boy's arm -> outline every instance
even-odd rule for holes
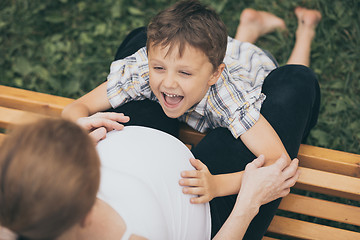
[[[62,112],[62,117],[75,122],[88,131],[91,137],[95,143],[106,137],[106,133],[110,131],[115,129],[120,130],[124,127],[121,123],[125,123],[129,121],[129,117],[125,116],[121,113],[109,112],[98,112],[109,109],[111,106],[108,100],[107,95],[107,84],[108,83],[104,82],[96,88],[70,104],[66,106]]]
[[[239,193],[243,180],[244,171],[227,174],[212,175],[207,168],[200,160],[194,159],[190,159],[191,164],[197,169],[195,170],[185,171],[181,172],[182,179],[180,179],[179,184],[184,187],[183,189],[183,193],[188,194],[199,195],[196,197],[191,198],[191,203],[203,203],[211,201],[213,198],[218,197],[236,194]],[[282,161],[284,166],[289,166],[290,161],[288,160],[286,155],[283,154],[273,162],[277,162]],[[261,161],[265,163],[264,156],[260,155],[255,161]],[[274,175],[277,175],[276,171],[274,171]],[[270,166],[276,169],[276,166]],[[263,163],[261,166],[265,166]],[[270,179],[268,182],[271,183]],[[295,165],[297,166],[297,161]]]
[[[281,157],[285,158],[288,164],[290,164],[291,160],[281,140],[278,135],[268,121],[260,114],[259,120],[250,129],[240,136],[240,138],[250,151],[257,157],[263,154],[265,158],[265,162],[264,167],[272,164]],[[218,196],[224,196],[234,194],[238,192],[240,188],[243,171],[239,172],[228,174],[215,175],[216,179],[218,192],[217,191]],[[233,184],[238,183],[240,184]]]
[[[196,159],[190,159],[190,163],[193,165],[196,170],[183,171],[181,174],[182,179],[179,180],[179,184],[183,187],[183,193],[188,194],[198,195],[198,197],[194,197],[190,199],[191,203],[203,203],[211,201],[213,198],[217,197],[230,195],[238,193],[240,189],[242,177],[244,171],[234,173],[226,174],[212,175],[209,171],[205,164],[203,164],[200,160]]]
[[[290,163],[290,158],[281,140],[278,135],[268,121],[260,114],[259,120],[253,125],[250,129],[240,136],[240,138],[250,151],[257,157],[263,154],[265,157],[265,166],[273,164],[281,155],[283,153],[285,153],[287,157],[288,163]]]
[[[250,129],[240,136],[240,138],[250,151],[257,157],[263,154],[265,158],[265,162],[264,167],[272,164],[281,157],[286,159],[288,165],[291,162],[290,158],[281,140],[278,135],[268,121],[260,114],[259,120],[253,125]],[[218,196],[225,196],[235,194],[239,191],[242,179],[243,171],[229,174],[214,175],[215,180],[218,191],[217,192]]]
[[[66,119],[74,121],[82,117],[87,117],[97,112],[103,111],[112,108],[108,100],[107,93],[107,82],[104,82],[90,92],[86,94],[72,103],[66,106],[62,112],[62,117]]]
[[[201,196],[190,200],[194,203],[201,203],[209,201],[215,197],[231,195],[239,192],[243,171],[227,174],[211,175],[206,166],[199,161],[197,162],[191,162],[196,169],[197,174],[190,171],[184,171],[181,176],[186,179],[180,180],[180,185],[184,186],[183,192],[189,194],[196,194]],[[256,156],[265,155],[265,166],[271,165],[280,157],[284,154],[288,164],[290,163],[290,158],[278,135],[266,119],[261,114],[259,119],[254,126],[253,126],[246,132],[240,136],[241,139],[250,151]],[[190,180],[193,178],[198,178],[198,181]]]

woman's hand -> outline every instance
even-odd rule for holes
[[[290,187],[294,186],[300,174],[298,167],[298,159],[294,158],[288,166],[287,156],[284,153],[275,163],[269,166],[263,167],[265,160],[264,156],[262,155],[246,166],[244,174],[243,173],[241,188],[239,193],[237,202],[242,202],[242,201],[250,203],[253,207],[258,208],[262,205],[281,197],[284,197],[290,193]]]
[[[96,143],[106,137],[106,133],[115,129],[116,130],[121,130],[125,127],[119,123],[125,123],[129,121],[130,119],[129,117],[124,115],[123,113],[107,112],[99,112],[97,113],[92,115],[88,117],[85,117],[79,118],[76,123],[88,131],[90,136],[94,141]]]
[[[216,195],[216,183],[213,175],[209,171],[205,164],[203,164],[200,160],[192,158],[190,162],[196,170],[185,171],[181,172],[182,179],[178,181],[181,186],[184,186],[183,193],[188,194],[198,195],[198,197],[194,197],[190,199],[191,203],[205,203],[211,201]]]

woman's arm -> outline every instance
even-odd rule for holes
[[[227,220],[214,238],[215,239],[242,239],[251,221],[257,214],[261,205],[265,204],[278,198],[286,196],[290,192],[290,188],[296,183],[300,173],[298,169],[298,160],[296,159],[292,160],[289,166],[285,156],[283,156],[276,161],[273,165],[263,167],[265,163],[265,157],[261,156],[247,165],[242,178],[241,189],[239,193],[233,210]]]
[[[259,209],[255,206],[251,207],[251,203],[247,203],[244,201],[249,199],[240,199],[238,200],[245,204],[236,204],[233,210],[219,231],[213,239],[215,240],[219,239],[238,239],[242,239],[245,234],[248,227],[253,218],[255,217]]]

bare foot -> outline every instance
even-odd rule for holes
[[[286,28],[285,22],[280,18],[271,13],[263,11],[258,11],[253,9],[247,8],[241,14],[240,19],[240,23],[238,27],[235,39],[242,41],[245,41],[253,43],[261,36],[274,31],[277,29],[285,30]]]
[[[295,14],[298,20],[298,26],[296,32],[296,38],[295,45],[288,61],[287,64],[301,64],[306,66],[310,66],[310,60],[311,44],[315,34],[316,27],[321,19],[321,14],[318,10],[313,10],[300,7],[295,8]]]
[[[315,34],[315,30],[318,24],[322,17],[321,13],[319,11],[311,9],[307,9],[302,7],[297,7],[295,10],[295,14],[298,20],[298,24],[297,35],[301,34],[304,31],[313,33],[313,37]]]

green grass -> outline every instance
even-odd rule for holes
[[[85,0],[81,1],[55,0],[32,1],[28,0],[1,0],[0,5],[0,84],[12,86],[69,97],[80,97],[106,79],[110,64],[118,46],[129,31],[137,27],[145,25],[154,14],[175,1],[155,0],[140,1],[114,0],[95,1]],[[299,5],[317,9],[322,12],[323,18],[318,27],[316,37],[312,47],[311,67],[317,75],[321,86],[322,94],[321,112],[318,123],[310,135],[308,144],[356,153],[360,153],[360,70],[359,66],[360,54],[360,18],[358,12],[360,5],[358,0],[331,1],[327,0],[274,0],[229,0],[225,1],[203,0],[217,10],[228,27],[229,33],[233,37],[242,10],[247,7],[269,11],[285,19],[289,31],[283,33],[277,32],[260,39],[257,45],[271,51],[281,64],[284,64],[289,56],[295,40],[296,19],[292,9]]]

